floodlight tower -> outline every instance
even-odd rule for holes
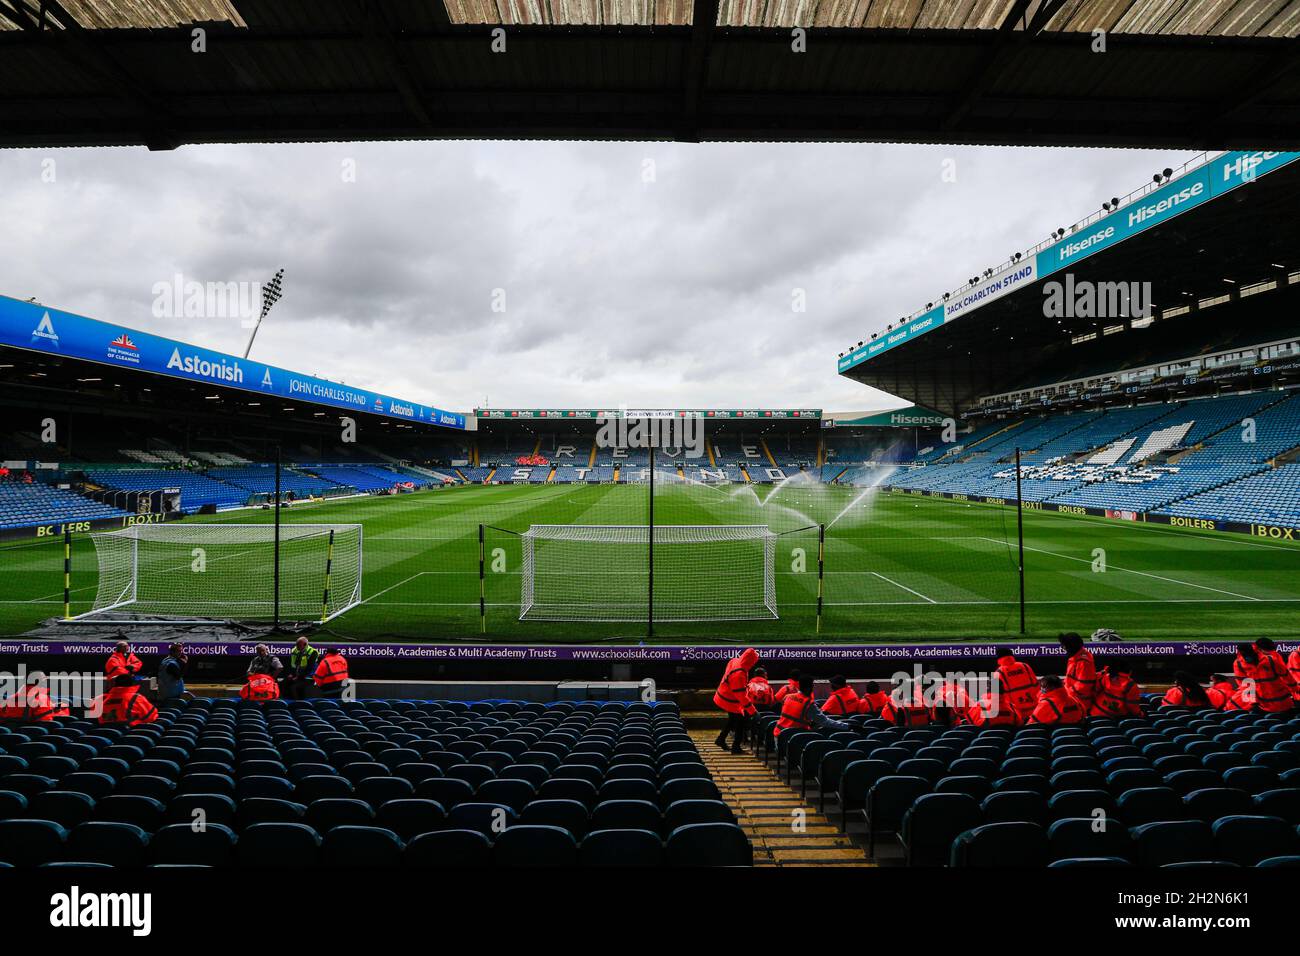
[[[262,308],[257,322],[253,327],[243,358],[248,359],[256,335],[262,323],[275,303],[282,297],[282,282],[285,269],[281,268],[276,273],[270,283],[262,288]]]

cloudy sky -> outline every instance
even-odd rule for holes
[[[167,154],[127,148],[0,152],[0,293],[240,354],[248,334],[236,315],[177,318],[154,314],[160,282],[263,282],[284,266],[286,293],[257,337],[254,359],[445,408],[500,407],[795,407],[845,411],[900,404],[835,373],[836,353],[990,266],[1189,157],[1164,152],[853,145],[720,145],[561,143],[409,143],[399,144],[187,147]]]

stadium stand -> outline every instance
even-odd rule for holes
[[[396,700],[276,702],[261,705],[227,699],[198,699],[163,710],[157,723],[125,728],[72,717],[45,723],[8,722],[0,726],[0,861],[23,867],[68,862],[121,866],[263,864],[291,867],[522,865],[750,865],[753,856],[748,840],[731,819],[673,704],[577,702],[548,704]],[[195,810],[206,813],[206,829],[192,829]]]
[[[209,469],[208,476],[257,494],[272,494],[275,489],[275,468],[271,465],[264,464],[238,467]],[[291,468],[281,468],[281,491],[301,496],[322,495],[328,492],[339,493],[348,487],[325,479],[310,476]]]
[[[1103,857],[1120,865],[1158,866],[1206,862],[1244,866],[1275,865],[1270,860],[1300,853],[1300,745],[1291,738],[1300,730],[1300,715],[1160,708],[1148,697],[1144,716],[1122,719],[1093,718],[1082,724],[1055,727],[979,728],[969,725],[902,728],[878,718],[850,717],[853,733],[788,731],[772,739],[773,714],[760,717],[761,758],[814,794],[832,799],[841,831],[862,833],[877,862],[919,866],[1060,866]],[[1109,825],[1101,832],[1093,825],[1098,807],[1106,812]]]
[[[334,485],[352,487],[359,491],[375,491],[409,483],[416,487],[425,487],[432,483],[428,477],[412,472],[401,472],[375,464],[298,464],[297,469],[315,475]]]
[[[1025,500],[1196,517],[1215,517],[1198,511],[1196,506],[1222,502],[1234,484],[1258,475],[1261,481],[1245,487],[1255,490],[1271,486],[1274,479],[1288,480],[1289,472],[1269,471],[1276,458],[1300,446],[1300,398],[1290,393],[1264,392],[1182,402],[1051,416],[982,426],[947,454],[931,448],[888,479],[890,487],[1014,498],[1016,487],[1014,451],[1019,446],[1022,458],[1021,491]],[[1277,486],[1279,510],[1240,504],[1233,520],[1274,520],[1274,513],[1287,516],[1287,485]],[[838,479],[843,483],[870,484],[879,480],[879,469],[851,469]],[[1223,488],[1218,500],[1207,494]]]
[[[68,490],[58,488],[36,481],[28,483],[17,480],[0,480],[0,529],[8,530],[62,522],[84,521],[128,516],[130,512],[94,501]]]
[[[244,506],[251,496],[248,490],[208,476],[182,469],[157,470],[153,469],[123,469],[87,470],[86,477],[91,483],[103,488],[131,491],[150,491],[168,488],[180,488],[182,510],[194,511],[206,505],[215,506],[218,510]]]

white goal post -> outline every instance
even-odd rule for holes
[[[179,522],[137,525],[111,532],[91,532],[99,572],[93,609],[69,619],[74,622],[135,624],[219,619],[266,620],[276,619],[275,528],[273,524],[210,524]],[[326,622],[360,603],[363,527],[358,524],[280,524],[278,618],[283,621]]]
[[[775,586],[775,533],[765,525],[654,525],[652,560],[650,528],[644,525],[539,525],[533,525],[521,535],[522,549],[520,620],[615,622],[648,621],[652,610],[655,623],[778,619]],[[653,573],[653,609],[649,607]]]

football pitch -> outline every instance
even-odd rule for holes
[[[998,638],[1020,634],[1016,512],[1011,508],[796,481],[775,486],[658,484],[653,501],[655,525],[760,525],[774,532],[775,619],[656,622],[652,640],[667,643],[729,641],[768,643]],[[526,642],[646,641],[646,625],[633,620],[600,620],[601,609],[643,602],[647,589],[645,545],[567,544],[562,566],[537,551],[537,586],[548,575],[563,577],[566,593],[594,609],[581,620],[520,620],[524,532],[537,525],[642,527],[649,521],[651,500],[646,484],[572,485],[472,485],[400,496],[296,504],[281,513],[284,524],[360,523],[364,532],[361,602],[324,626],[340,639],[404,641],[479,639]],[[1027,510],[1023,515],[1027,636],[1049,640],[1062,631],[1112,627],[1128,639],[1219,639],[1300,636],[1300,543]],[[729,607],[728,582],[761,583],[762,561],[748,541],[674,552],[661,547],[656,557],[655,604],[707,617]],[[0,546],[0,634],[14,637],[63,612],[62,542],[17,541]],[[244,552],[242,572],[223,583],[220,560],[198,572],[183,562],[160,571],[166,577],[153,583],[174,594],[235,592],[251,561],[271,575],[270,549],[259,545]],[[90,610],[96,594],[97,564],[91,539],[78,535],[72,553],[72,614]],[[263,524],[273,518],[267,510],[240,510],[186,522]],[[820,629],[817,615],[819,526],[826,527]],[[484,615],[480,615],[479,526],[484,525]]]

